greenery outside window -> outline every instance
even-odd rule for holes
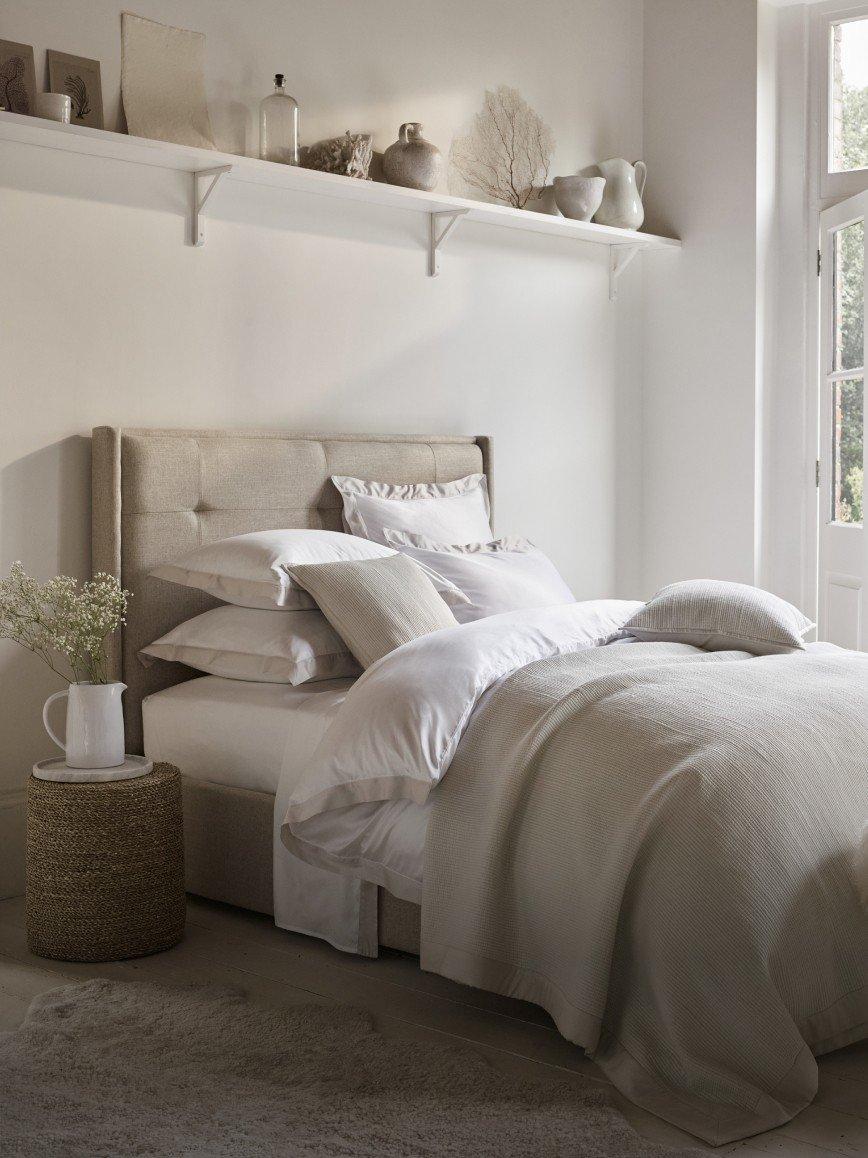
[[[829,29],[829,115],[828,171],[832,174],[868,168],[868,17],[831,22]]]

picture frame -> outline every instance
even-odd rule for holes
[[[0,109],[24,115],[36,115],[36,97],[37,91],[33,47],[0,39]]]
[[[51,92],[69,95],[72,101],[71,124],[101,129],[104,127],[100,64],[97,60],[79,57],[55,50],[47,50],[49,86]]]

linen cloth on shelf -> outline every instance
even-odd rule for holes
[[[165,25],[124,11],[122,15],[122,99],[129,135],[215,150],[204,84],[205,34]]]
[[[741,652],[700,652],[684,643],[646,643],[559,656],[524,666],[496,685],[472,718],[447,775],[438,787],[428,834],[423,892],[422,966],[459,981],[536,1002],[550,1011],[563,1035],[586,1048],[621,1091],[634,1101],[715,1145],[784,1124],[813,1099],[818,1084],[814,1056],[867,1036],[868,1022],[868,913],[861,907],[856,880],[856,854],[868,799],[868,657],[812,644],[806,653],[756,658]]]

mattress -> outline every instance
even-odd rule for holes
[[[150,759],[175,763],[185,776],[210,783],[288,797],[354,681],[345,678],[297,686],[241,681],[206,675],[171,687],[147,697],[143,702],[144,751]],[[384,887],[403,900],[420,903],[425,843],[430,805],[401,800],[382,802],[334,811],[323,817],[315,836],[338,856],[363,860],[362,879]],[[275,867],[277,881],[281,859],[288,855],[278,842]]]

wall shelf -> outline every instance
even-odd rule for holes
[[[462,222],[467,221],[567,238],[587,244],[605,245],[610,247],[610,298],[615,296],[618,278],[638,250],[676,250],[682,245],[679,240],[479,202],[276,164],[251,158],[44,120],[0,111],[0,142],[13,142],[183,172],[191,174],[191,244],[203,244],[202,211],[219,182],[264,185],[299,192],[402,209],[427,216],[428,274],[437,275],[440,251],[446,238]]]

